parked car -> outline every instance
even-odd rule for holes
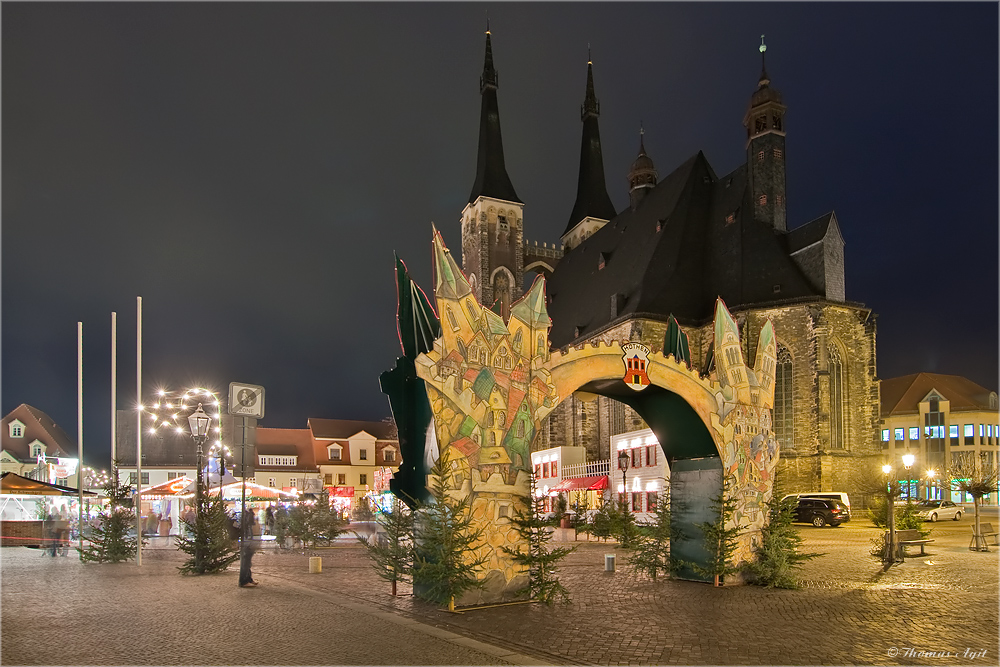
[[[963,506],[955,504],[954,502],[946,500],[922,500],[915,504],[920,508],[916,515],[920,518],[934,522],[940,519],[945,519],[950,518],[956,521],[960,520],[965,510]]]
[[[850,509],[843,503],[837,500],[818,498],[801,497],[798,501],[794,514],[794,522],[809,523],[816,527],[822,527],[826,525],[837,526],[842,523],[850,521]]]
[[[837,500],[844,504],[848,509],[852,508],[848,494],[843,492],[803,492],[799,493],[789,494],[783,497],[782,501],[790,497],[801,498],[807,497],[812,498],[819,498]]]

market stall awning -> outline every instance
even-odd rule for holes
[[[599,476],[593,476],[565,479],[557,485],[551,488],[549,492],[556,492],[576,490],[600,490],[608,488],[608,475],[601,475]]]
[[[246,499],[289,500],[296,500],[300,495],[294,491],[286,491],[274,487],[264,486],[247,480],[246,485]],[[234,478],[231,482],[222,484],[221,490],[224,500],[229,501],[241,499],[243,491],[243,482]],[[193,498],[196,492],[196,482],[191,482],[184,490],[177,494],[180,498],[186,499]],[[206,484],[203,490],[209,496],[218,496],[220,492],[220,486],[210,486]],[[223,477],[224,483],[227,478]]]
[[[173,497],[182,494],[185,490],[192,482],[190,478],[183,476],[146,488],[141,491],[141,497],[145,499]]]
[[[5,472],[0,477],[0,493],[11,495],[71,496],[79,496],[79,491],[70,487],[52,484],[23,477],[12,472]],[[98,494],[88,491],[83,491],[84,496],[95,496]]]
[[[333,486],[329,487],[326,487],[330,497],[342,497],[353,498],[355,495],[355,488],[352,486]]]

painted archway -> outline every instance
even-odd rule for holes
[[[523,507],[529,488],[531,444],[542,422],[559,403],[578,390],[610,396],[633,407],[655,432],[671,465],[671,501],[683,510],[674,512],[686,535],[671,546],[685,560],[704,563],[708,552],[696,524],[713,520],[713,499],[724,493],[736,501],[736,511],[729,521],[741,530],[733,564],[748,560],[766,517],[761,508],[770,498],[778,452],[771,428],[776,346],[770,321],[761,328],[753,368],[744,363],[738,326],[720,299],[717,303],[715,322],[715,372],[705,378],[671,354],[626,341],[601,342],[552,352],[549,347],[544,277],[538,276],[529,291],[511,307],[508,320],[478,303],[469,283],[435,229],[433,240],[436,312],[449,314],[420,349],[411,353],[413,374],[422,381],[433,428],[427,428],[418,455],[415,442],[403,443],[405,426],[400,432],[405,467],[418,477],[444,452],[455,467],[470,473],[449,476],[449,493],[470,499],[473,516],[485,528],[485,540],[476,554],[485,558],[484,587],[457,603],[470,604],[508,599],[525,586],[524,573],[501,548],[515,546],[520,539],[504,516]],[[383,387],[397,412],[388,376],[407,367],[405,356],[395,370],[383,375]],[[403,418],[420,412],[421,396],[410,396],[414,406],[400,411]],[[412,441],[420,438],[419,423],[411,435]],[[401,289],[400,332],[404,329]],[[689,569],[682,576],[701,578]],[[424,466],[411,462],[419,455]]]

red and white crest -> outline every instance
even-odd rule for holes
[[[632,342],[623,344],[623,360],[626,370],[623,381],[634,390],[641,391],[651,384],[647,374],[648,356],[650,349],[641,344]]]

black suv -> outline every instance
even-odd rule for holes
[[[799,499],[794,512],[794,522],[809,523],[819,528],[825,525],[837,526],[842,523],[850,521],[850,511],[848,507],[839,501],[826,499],[804,497]]]

